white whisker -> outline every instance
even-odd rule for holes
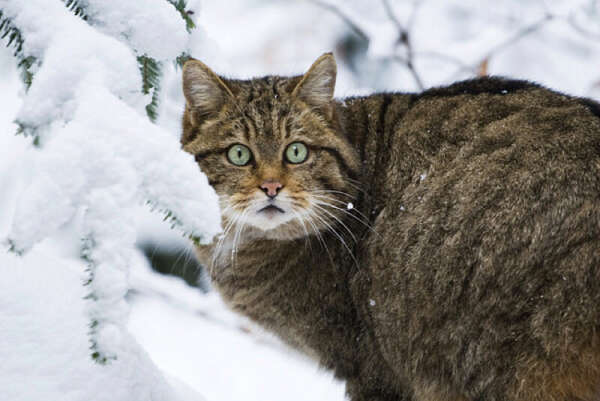
[[[348,226],[342,222],[339,218],[332,213],[327,210],[323,207],[319,205],[333,206],[329,204],[324,202],[313,202],[313,206],[316,207],[334,219],[343,227],[347,230],[355,243],[357,242],[357,240],[355,236]]]
[[[327,226],[328,230],[334,234],[343,245],[349,253],[351,257],[354,261],[357,267],[359,266],[357,261],[353,253],[342,237],[324,218],[324,217],[319,215],[315,210],[314,216],[318,219],[325,225]]]
[[[305,224],[304,225],[304,220],[301,215],[297,212],[293,206],[294,205],[290,205],[290,210],[296,217],[302,226],[303,230],[305,234],[305,247],[307,242],[309,246],[311,251],[312,254],[312,247],[309,234]]]
[[[306,215],[306,220],[311,226],[316,235],[318,240],[328,254],[330,260],[333,264],[333,258],[328,248],[326,243],[321,234],[318,228],[312,218],[313,213],[311,211],[310,213]]]
[[[326,197],[318,195],[311,195],[317,199],[316,204],[329,206],[342,212],[343,213],[348,215],[354,219],[362,224],[375,234],[379,236],[379,235],[374,229],[367,221],[368,221],[365,215],[363,214],[355,208],[350,210],[336,206],[322,200],[325,199],[333,201],[337,201],[338,203],[346,205],[346,202],[341,201],[334,198]],[[364,219],[361,219],[352,213],[355,212]]]

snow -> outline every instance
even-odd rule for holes
[[[139,265],[132,272],[131,281],[134,291],[131,297],[132,307],[129,329],[154,360],[168,375],[179,378],[211,401],[242,399],[268,401],[313,399],[318,400],[344,400],[344,385],[334,381],[330,374],[320,371],[314,363],[287,349],[278,341],[228,310],[214,292],[205,296],[176,278],[163,278],[153,273],[146,267]]]
[[[0,254],[0,300],[1,310],[0,330],[2,337],[0,344],[0,354],[2,361],[0,380],[3,400],[20,401],[32,401],[44,399],[54,399],[64,401],[157,400],[172,401],[201,401],[202,397],[182,398],[183,388],[179,389],[172,387],[154,366],[147,354],[131,339],[123,341],[118,352],[119,358],[109,365],[103,366],[96,363],[89,357],[88,320],[84,298],[86,290],[81,284],[85,277],[80,260],[55,257],[53,247],[39,246],[21,258],[4,252]]]
[[[146,0],[127,1],[117,0],[86,0],[86,12],[91,23],[110,36],[123,39],[140,55],[144,54],[160,61],[169,61],[175,59],[187,45],[188,35],[178,11],[166,1]],[[163,39],[169,37],[168,41]]]
[[[176,138],[148,121],[143,107],[148,100],[141,93],[141,81],[135,54],[157,52],[158,57],[175,56],[184,51],[183,44],[159,42],[170,51],[159,54],[159,46],[135,49],[137,32],[145,38],[148,31],[147,16],[161,17],[147,12],[138,20],[130,17],[124,37],[111,37],[94,27],[94,21],[85,22],[67,10],[62,2],[21,2],[4,0],[1,5],[25,39],[23,55],[36,57],[41,63],[17,115],[17,120],[28,128],[26,134],[37,136],[39,149],[30,146],[22,151],[26,164],[15,158],[3,168],[13,174],[3,180],[16,191],[2,200],[11,212],[3,234],[1,252],[12,251],[24,257],[17,261],[12,254],[1,261],[9,285],[15,268],[28,273],[47,285],[44,289],[33,286],[11,293],[7,290],[2,294],[19,300],[19,293],[55,307],[78,338],[68,350],[70,336],[59,326],[57,342],[35,354],[66,370],[107,365],[100,375],[88,370],[90,383],[99,380],[96,387],[72,375],[49,379],[47,388],[42,388],[46,398],[82,400],[97,399],[128,400],[132,399],[175,400],[180,397],[127,330],[129,307],[125,297],[129,289],[128,275],[136,254],[135,210],[144,202],[166,216],[167,221],[182,234],[206,243],[221,230],[217,197],[191,156],[182,152]],[[53,330],[61,321],[55,316],[54,325],[38,316],[43,310],[23,302],[14,307],[24,308],[23,323],[11,318],[10,304],[1,310],[10,331],[31,326],[31,337],[14,337],[25,350],[46,337],[44,330]],[[19,372],[18,352],[2,368]],[[47,377],[45,371],[33,371],[26,381]],[[28,399],[38,399],[35,394],[20,388],[15,392]],[[120,3],[106,5],[105,10],[121,10]],[[71,293],[57,284],[63,277]],[[181,26],[184,21],[165,3]],[[111,388],[111,394],[96,395],[103,388]],[[114,14],[110,21],[128,18]],[[17,166],[29,173],[20,175]],[[172,30],[168,23],[163,34]],[[157,21],[155,29],[160,30],[161,23]],[[45,21],[42,26],[31,21]]]
[[[67,401],[124,400],[184,401],[344,399],[344,385],[239,316],[228,311],[214,292],[203,294],[176,278],[153,274],[135,246],[143,241],[190,250],[188,234],[207,241],[220,231],[217,198],[191,157],[180,150],[178,142],[182,104],[180,72],[170,61],[185,50],[224,76],[247,78],[271,73],[296,74],[305,71],[320,54],[334,50],[338,61],[337,96],[371,93],[376,90],[415,90],[417,86],[409,71],[399,63],[385,61],[392,54],[407,56],[404,48],[396,43],[397,28],[379,2],[326,0],[351,18],[370,38],[370,47],[352,63],[342,45],[350,30],[340,17],[312,2],[227,1],[201,0],[187,1],[198,26],[189,35],[176,9],[165,0],[85,0],[88,23],[70,13],[60,0],[0,0],[0,8],[26,35],[25,53],[43,61],[27,94],[20,88],[9,51],[0,52],[0,186],[0,242],[9,237],[16,249],[26,251],[21,258],[0,245],[0,347],[2,400],[58,399]],[[524,2],[508,0],[491,3],[472,0],[428,0],[415,9],[416,1],[390,1],[396,19],[410,31],[417,71],[427,87],[469,77],[484,59],[488,59],[488,73],[530,79],[575,95],[600,97],[598,66],[600,59],[598,12],[589,0]],[[135,57],[144,54],[163,62],[158,124],[148,123],[144,108],[150,98],[140,93],[141,82]],[[521,30],[543,19],[547,13],[555,16],[536,31],[501,47]],[[41,148],[33,147],[30,137],[14,136],[16,119],[39,137]],[[108,360],[103,366],[91,359],[91,340]],[[160,222],[168,210],[176,217],[172,222]],[[91,335],[91,321],[100,322]]]

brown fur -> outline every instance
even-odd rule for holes
[[[351,401],[431,400],[466,401],[524,400],[583,401],[600,400],[600,199],[600,106],[592,101],[560,94],[531,83],[497,78],[482,78],[416,94],[379,94],[336,101],[331,99],[336,74],[332,55],[323,55],[304,76],[287,78],[274,76],[246,81],[223,79],[195,60],[184,67],[184,88],[187,104],[183,120],[182,144],[197,160],[224,203],[224,227],[230,227],[223,240],[198,248],[198,254],[227,303],[314,358],[346,382]],[[310,210],[315,188],[328,190],[329,205],[312,227],[296,218],[265,231],[257,224],[228,224],[259,197],[261,181],[279,179],[297,210]],[[281,161],[286,144],[299,139],[310,145],[309,160],[293,166]],[[225,152],[231,143],[246,143],[255,155],[253,163],[240,168],[227,162]],[[345,210],[345,203],[352,202],[354,209]]]

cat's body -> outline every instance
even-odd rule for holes
[[[328,220],[337,235],[323,225],[319,235],[300,235],[286,223],[269,231],[252,225],[227,233],[231,251],[222,252],[221,243],[197,248],[199,257],[210,270],[214,285],[232,308],[246,315],[318,361],[347,382],[347,392],[352,401],[600,400],[600,108],[591,101],[569,97],[522,81],[484,78],[418,94],[381,94],[331,103],[331,108],[319,111],[347,143],[313,156],[337,161],[340,172],[313,166],[316,183],[320,174],[331,174],[333,183],[340,176],[363,183],[331,190],[347,193],[336,198],[341,209],[349,201],[348,211]],[[227,83],[237,99],[253,92],[282,96],[275,77],[263,82],[251,81],[251,92],[232,80]],[[184,122],[183,145],[196,154],[193,143],[201,140],[203,125],[189,116],[193,106],[189,103]],[[200,165],[219,189],[219,170],[210,169],[217,162],[200,157]]]

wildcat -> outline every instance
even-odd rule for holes
[[[213,283],[230,307],[254,320],[344,379],[350,401],[600,400],[600,106],[590,100],[564,95],[529,82],[489,77],[465,81],[419,93],[385,93],[334,100],[336,65],[333,54],[324,54],[303,75],[291,77],[270,76],[249,80],[223,79],[198,60],[189,60],[183,68],[183,89],[186,101],[181,142],[185,151],[192,153],[221,200],[224,234],[211,245],[197,247],[198,258],[209,270]]]

